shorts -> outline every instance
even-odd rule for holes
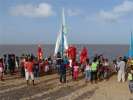
[[[25,76],[26,80],[29,80],[30,77],[33,81],[34,80],[34,76],[33,72],[28,72],[25,68]]]

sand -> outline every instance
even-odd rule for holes
[[[6,80],[3,82],[0,81],[0,100],[133,100],[133,94],[130,94],[128,87],[128,82],[122,83],[118,83],[117,80],[117,76],[115,75],[113,76],[107,81],[98,82],[97,84],[93,84],[89,83],[86,84],[84,78],[81,78],[77,81],[75,81],[71,80],[71,77],[67,77],[68,82],[65,84],[60,84],[58,79],[58,75],[57,74],[54,74],[50,75],[46,75],[37,80],[35,80],[36,85],[34,86],[31,85],[29,86],[26,85],[25,79],[21,78],[18,77],[20,76],[12,76],[8,75],[6,76]]]

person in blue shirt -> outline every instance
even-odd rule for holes
[[[62,83],[66,83],[66,65],[63,59],[61,60],[60,71],[60,82]]]

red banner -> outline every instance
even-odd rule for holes
[[[37,54],[38,60],[42,60],[43,58],[43,51],[41,47],[40,46],[39,44]]]
[[[74,61],[76,60],[76,47],[74,46],[69,46],[67,53],[68,51],[68,57]]]
[[[81,64],[86,62],[86,60],[88,57],[88,53],[87,48],[84,47],[81,52],[80,55],[80,62]]]

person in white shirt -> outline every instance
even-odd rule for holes
[[[109,63],[108,59],[105,59],[103,64],[104,68],[104,80],[108,78],[108,73],[109,75],[108,71],[109,73]]]
[[[73,63],[71,58],[69,58],[69,75],[72,75],[73,78]]]
[[[3,77],[4,71],[3,59],[0,57],[0,80],[3,81]]]
[[[91,79],[91,64],[89,64],[89,59],[86,60],[85,75],[85,78],[86,82],[90,81]]]
[[[122,79],[122,82],[125,82],[125,70],[126,64],[122,59],[122,57],[119,58],[120,62],[118,64],[118,82],[121,82]]]
[[[72,59],[69,59],[69,65],[71,69],[72,66]]]

